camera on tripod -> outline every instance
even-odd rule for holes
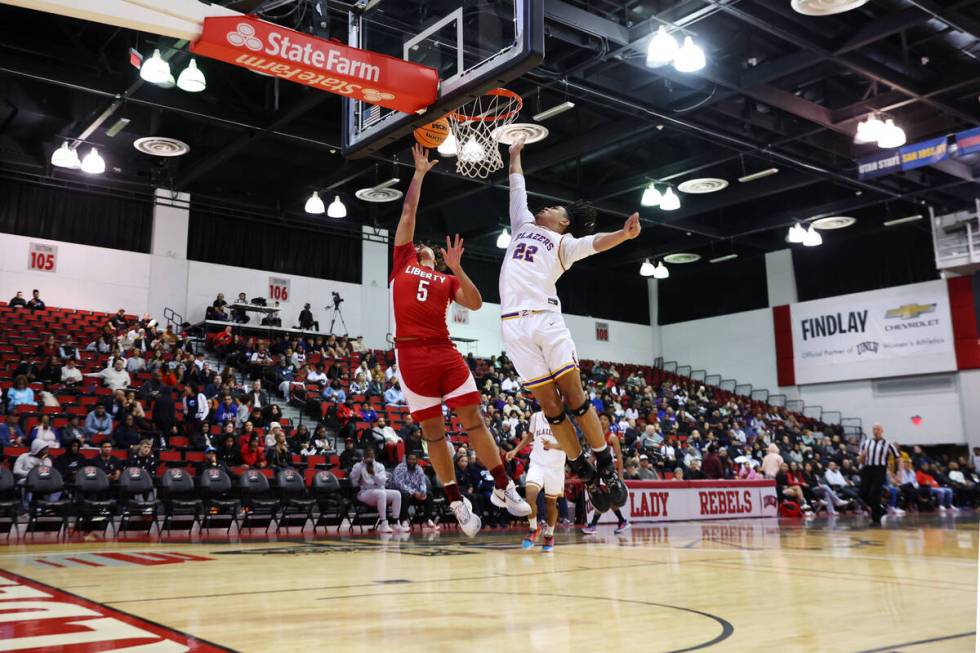
[[[337,291],[332,291],[332,297],[333,305],[334,309],[339,309],[340,305],[344,300]]]
[[[341,305],[344,301],[339,292],[335,291],[331,291],[333,307],[328,306],[324,308],[328,310],[332,308],[334,312],[331,319],[329,333],[334,334],[334,326],[337,320],[339,319],[344,329],[344,336],[348,335],[347,329],[341,309]]]

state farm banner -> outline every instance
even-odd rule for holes
[[[790,308],[795,384],[803,384],[951,371],[956,369],[956,364],[947,285],[943,280],[927,282],[792,304]]]
[[[629,491],[629,500],[623,508],[631,522],[647,522],[776,517],[778,508],[774,480],[744,481],[731,480],[703,481],[636,481],[625,481]],[[599,523],[615,523],[617,519],[612,511],[608,511],[601,516]]]
[[[192,52],[249,69],[255,72],[288,80],[406,113],[413,113],[426,108],[436,100],[439,81],[437,71],[433,68],[377,53],[318,38],[271,23],[246,16],[205,17],[202,36],[190,46]]]

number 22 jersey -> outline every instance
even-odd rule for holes
[[[537,225],[527,206],[527,194],[523,174],[510,174],[510,216],[512,239],[505,255],[499,281],[502,314],[525,310],[561,312],[561,304],[557,295],[556,282],[573,263],[596,253],[593,243],[594,236],[575,238],[569,234],[561,234]]]
[[[454,301],[460,285],[457,278],[420,265],[414,244],[409,243],[394,247],[391,275],[389,281],[389,291],[395,338],[434,338],[449,339],[446,317],[449,304]]]

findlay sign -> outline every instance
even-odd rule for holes
[[[205,17],[202,36],[189,47],[194,53],[237,65],[259,73],[285,79],[406,113],[414,113],[425,109],[436,100],[439,81],[436,69],[373,52],[354,48],[342,44],[317,38],[270,23],[245,16]]]

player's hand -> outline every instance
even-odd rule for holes
[[[510,450],[505,453],[505,458],[507,462],[510,462],[514,458],[516,454],[516,450]]]
[[[509,153],[511,157],[515,156],[520,154],[524,147],[525,143],[525,136],[520,136],[509,148]]]
[[[634,212],[624,223],[623,232],[626,239],[633,239],[639,236],[641,228],[638,212]]]
[[[428,161],[428,151],[419,144],[417,143],[413,145],[412,152],[416,171],[420,172],[424,174],[431,170],[438,162],[438,160]]]
[[[460,268],[461,264],[461,258],[464,252],[463,241],[457,233],[451,243],[449,235],[446,238],[446,248],[440,248],[441,253],[448,268],[454,272]]]

